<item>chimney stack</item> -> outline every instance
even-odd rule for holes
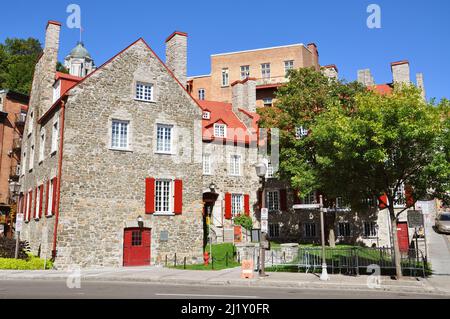
[[[422,96],[425,101],[426,97],[426,93],[424,83],[423,73],[417,73],[416,76],[416,82],[417,86],[421,91]]]
[[[358,79],[357,81],[362,84],[369,87],[375,85],[374,79],[371,73],[370,69],[365,69],[361,70],[358,70]]]
[[[236,81],[231,84],[232,88],[232,108],[234,113],[249,127],[251,126],[251,119],[240,111],[238,110],[241,109],[247,112],[256,112],[256,78],[247,78],[241,81]]]
[[[397,83],[406,84],[410,84],[410,69],[409,62],[405,60],[406,61],[402,61],[396,62],[391,63],[391,68],[393,76],[393,80],[394,84],[399,84]]]
[[[316,71],[320,71],[319,58],[319,54],[317,46],[315,43],[311,43],[307,45],[307,47],[312,54],[312,61]]]
[[[175,31],[166,39],[166,64],[173,73],[180,83],[185,87],[187,83],[187,33]]]

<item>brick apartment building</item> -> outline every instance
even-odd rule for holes
[[[0,91],[0,236],[12,237],[12,218],[11,212],[16,210],[16,196],[15,191],[18,187],[20,169],[21,151],[21,144],[28,105],[29,97],[25,95],[5,89]]]

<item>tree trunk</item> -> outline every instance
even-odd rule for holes
[[[389,208],[391,217],[391,228],[392,240],[394,252],[394,258],[396,273],[396,279],[398,280],[402,279],[401,258],[398,239],[397,230],[397,221],[398,221],[393,211],[393,208]]]
[[[333,248],[336,247],[335,239],[335,235],[334,230],[333,228],[330,228],[329,233],[329,246]]]

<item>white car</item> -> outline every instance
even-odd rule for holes
[[[441,233],[445,233],[450,234],[450,212],[445,212],[439,215],[438,215],[435,221],[435,226],[437,231]]]

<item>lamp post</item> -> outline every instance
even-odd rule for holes
[[[264,207],[265,209],[265,178],[267,171],[267,166],[265,162],[262,161],[255,165],[255,167],[257,176],[261,179],[262,185],[262,195],[260,211],[261,209],[261,212]],[[266,232],[262,230],[262,226],[261,228],[260,251],[260,277],[264,277],[266,276],[265,271],[265,250]],[[261,218],[261,222],[262,224],[262,220]]]
[[[142,231],[144,227],[144,222],[143,217],[139,215],[137,218],[137,221],[139,229]]]

